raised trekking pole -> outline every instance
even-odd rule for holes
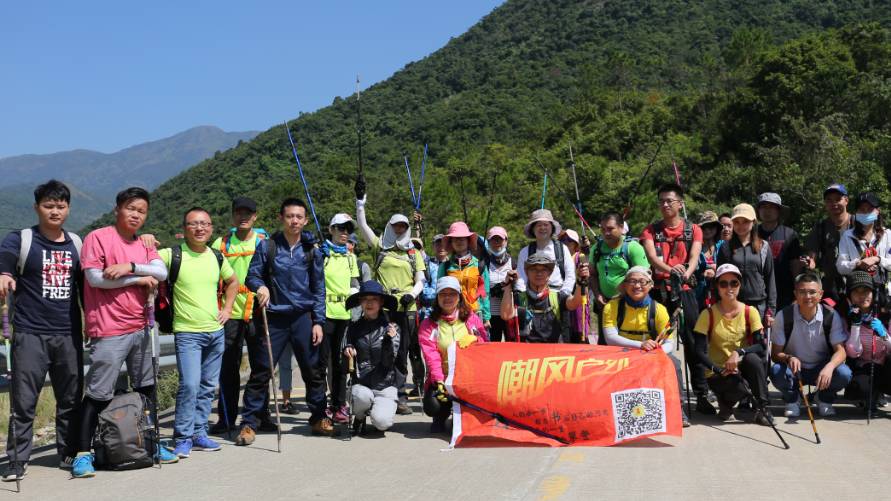
[[[581,213],[582,211],[582,207],[577,180],[576,169],[572,147],[571,143],[569,146],[569,150],[571,162],[571,169],[577,204],[578,212]],[[580,225],[581,235],[585,235],[584,222],[580,219]]]
[[[543,185],[541,199],[541,209],[545,209],[545,203],[547,191],[548,183],[548,174],[546,171],[544,174],[543,181]]]
[[[423,158],[421,164],[421,173],[418,188],[416,202],[416,210],[420,211],[421,205],[421,200],[423,185],[425,177],[425,172],[428,155],[428,144],[425,143],[424,148]]]
[[[672,165],[674,170],[676,181],[678,186],[682,186],[681,181],[679,170],[677,165],[674,159],[672,157]],[[682,208],[685,220],[687,220],[687,216],[686,205],[687,204],[683,203]]]
[[[356,102],[357,124],[358,154],[358,173],[363,175],[363,159],[362,148],[363,144],[362,137],[362,128],[361,109],[360,100],[361,96],[360,89],[360,79],[357,73],[356,80]]]
[[[550,175],[548,170],[536,155],[535,159],[542,170],[549,179],[558,192],[570,205],[584,227],[588,229],[592,236],[596,237],[596,234],[590,224],[585,219],[579,207],[576,207],[575,203],[572,198],[568,196],[558,183],[555,177]]]
[[[12,336],[9,323],[9,308],[10,296],[7,294],[5,301],[2,307],[2,333],[6,347],[6,365],[7,379],[9,386],[10,414],[9,416],[11,440],[13,444],[12,453],[13,454],[12,461],[18,463],[16,424],[17,416],[15,410],[15,386],[13,378],[12,353]],[[20,476],[16,473],[16,492],[20,493]]]
[[[298,169],[299,174],[316,227],[320,239],[319,242],[324,242],[324,235],[315,212],[313,201],[305,178],[301,163],[287,121],[285,121],[284,124],[286,128],[287,134]],[[361,171],[361,160],[360,162],[360,173]]]
[[[638,194],[642,186],[657,158],[665,142],[664,137],[658,146],[654,154],[648,163],[645,171],[643,175],[639,180],[633,191],[629,195],[627,204],[623,212],[623,217],[626,221],[629,219],[633,205],[633,197]]]
[[[263,324],[267,342],[267,351],[269,359],[270,375],[270,389],[273,399],[276,418],[277,434],[277,452],[281,453],[281,427],[280,410],[276,390],[277,384],[275,374],[275,362],[273,355],[271,344],[271,337],[269,331],[266,309],[265,305],[261,310]]]
[[[145,308],[146,321],[145,326],[145,336],[148,337],[151,347],[151,355],[154,383],[154,387],[152,393],[152,419],[154,423],[154,430],[156,446],[155,455],[158,467],[161,468],[161,443],[159,419],[158,404],[159,366],[158,351],[156,348],[156,339],[154,334],[155,316],[154,303],[156,291],[151,291],[148,296]]]
[[[815,423],[812,410],[809,404],[808,398],[806,393],[801,379],[799,374],[798,383],[799,389],[804,401],[805,406],[807,410],[810,422],[811,422],[817,445],[821,443],[821,442]]]
[[[741,381],[748,397],[750,398],[757,409],[768,421],[771,427],[778,437],[786,450],[790,449],[790,447],[776,427],[773,417],[762,402],[755,398],[748,382],[739,374],[735,374]]]
[[[418,205],[417,197],[415,193],[411,172],[407,156],[403,154],[404,162],[405,167],[407,172],[408,178],[412,200],[412,204],[417,211]]]

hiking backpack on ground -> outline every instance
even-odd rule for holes
[[[152,467],[156,444],[153,425],[149,412],[150,406],[145,396],[137,392],[117,394],[98,416],[98,427],[94,442],[96,467],[112,470],[128,470]]]

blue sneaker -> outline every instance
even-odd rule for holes
[[[176,439],[176,445],[172,453],[179,458],[189,458],[192,447],[192,439]]]
[[[179,462],[179,457],[171,452],[168,448],[162,446],[159,450],[160,451],[156,458],[159,459],[160,464],[171,464]]]
[[[193,449],[199,451],[217,451],[221,449],[220,444],[205,435],[197,435],[192,438],[193,445]]]
[[[95,469],[93,465],[93,457],[92,453],[87,452],[85,453],[78,453],[72,465],[72,477],[77,478],[87,478],[95,476]]]

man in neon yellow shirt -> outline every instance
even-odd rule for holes
[[[255,302],[254,294],[244,286],[244,280],[258,241],[267,237],[266,230],[253,228],[257,217],[256,203],[248,197],[236,197],[232,203],[233,228],[225,235],[216,239],[211,247],[222,254],[234,271],[239,283],[238,294],[234,303],[231,318],[224,324],[225,346],[219,379],[220,397],[217,408],[218,419],[211,432],[217,434],[226,433],[235,428],[240,390],[240,368],[243,357],[243,345],[246,336],[253,336],[257,332],[252,321]],[[268,417],[260,425],[261,430],[275,430],[275,426]]]
[[[173,324],[179,379],[174,426],[175,454],[181,458],[188,458],[192,449],[213,451],[220,449],[220,445],[207,436],[207,423],[218,378],[225,344],[223,325],[230,317],[238,289],[239,282],[232,268],[222,255],[206,245],[213,232],[210,214],[201,207],[194,207],[185,213],[183,223],[186,242],[174,248],[163,249],[158,252],[168,269],[168,282],[171,286],[173,313]],[[225,285],[225,304],[219,308],[217,292],[221,280]]]

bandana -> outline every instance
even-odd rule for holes
[[[650,296],[646,295],[642,300],[638,301],[633,301],[630,297],[626,296],[625,299],[625,303],[632,307],[639,308],[649,307],[652,300]]]
[[[328,256],[332,252],[343,255],[347,254],[348,250],[346,245],[339,245],[334,243],[329,240],[326,240],[322,247],[324,255]]]

